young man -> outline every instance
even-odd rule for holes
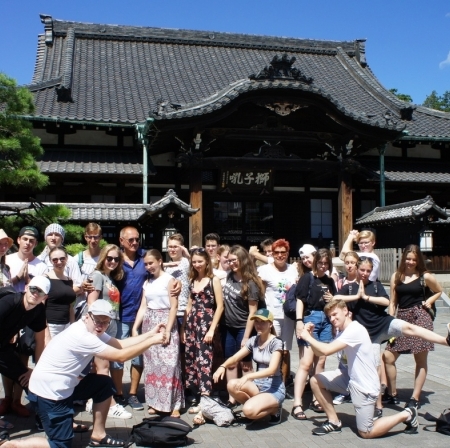
[[[48,439],[41,437],[34,437],[13,442],[7,442],[3,447],[44,448],[54,447],[63,448],[72,446],[73,432],[73,400],[93,398],[93,430],[89,446],[124,446],[126,442],[106,434],[105,424],[113,393],[113,386],[111,378],[105,375],[89,374],[82,378],[81,374],[94,355],[107,360],[123,362],[141,354],[151,346],[164,341],[163,324],[159,325],[145,334],[120,341],[105,334],[113,315],[111,305],[103,300],[97,300],[90,306],[87,315],[53,338],[47,346],[33,372],[29,381],[30,401],[34,402]]]
[[[210,233],[205,236],[205,248],[211,259],[214,268],[217,268],[218,262],[217,253],[220,243],[220,236],[216,233]]]
[[[261,252],[259,251],[257,246],[251,246],[249,250],[249,254],[254,258],[255,262],[258,267],[267,264],[273,263],[274,259],[272,255],[272,245],[274,241],[272,238],[267,238],[260,243]]]
[[[356,420],[358,431],[361,437],[369,439],[379,437],[385,434],[396,425],[402,422],[406,424],[405,433],[412,434],[416,433],[418,428],[417,409],[413,407],[408,407],[394,415],[380,418],[374,421],[374,414],[375,404],[380,391],[380,383],[371,341],[366,329],[356,321],[351,320],[346,303],[341,300],[333,300],[325,306],[324,310],[338,334],[333,342],[326,344],[316,341],[312,335],[314,324],[306,323],[300,337],[310,344],[315,355],[320,356],[326,356],[343,351],[347,359],[348,365],[348,370],[340,369],[320,373],[315,375],[310,382],[313,393],[326,413],[328,420],[319,427],[312,430],[314,435],[325,435],[331,432],[340,432],[342,425],[334,409],[330,390],[342,394],[349,390],[356,413]],[[450,340],[450,333],[446,340]]]
[[[48,278],[41,276],[34,276],[26,286],[24,293],[19,292],[7,294],[0,299],[0,372],[11,387],[10,395],[5,387],[5,398],[2,404],[6,411],[11,408],[12,411],[21,416],[29,416],[29,410],[19,402],[22,389],[16,386],[13,390],[19,389],[20,393],[17,399],[14,391],[14,401],[11,394],[14,382],[27,389],[30,375],[32,371],[25,364],[15,349],[15,341],[20,330],[27,326],[35,333],[36,348],[35,352],[36,362],[40,357],[45,345],[44,339],[46,324],[46,319],[44,302],[50,289],[50,282]]]

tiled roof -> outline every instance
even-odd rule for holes
[[[317,96],[339,110],[346,116],[375,127],[396,130],[407,129],[410,135],[427,135],[433,137],[450,137],[450,114],[434,114],[423,108],[403,102],[380,85],[366,64],[364,41],[339,42],[199,31],[92,24],[62,21],[44,15],[45,33],[39,37],[37,60],[30,90],[35,93],[36,113],[41,118],[56,117],[63,120],[86,121],[109,123],[130,123],[143,122],[152,115],[157,119],[180,118],[209,113],[223,107],[234,99],[253,90],[276,89],[293,89]],[[302,73],[310,82],[294,79],[250,79],[250,75],[260,73],[275,57],[283,54],[296,58],[292,68]],[[162,103],[170,105],[169,109],[160,108]]]
[[[200,208],[193,208],[188,204],[178,198],[178,196],[173,189],[169,189],[165,195],[159,200],[154,203],[151,203],[148,207],[146,213],[147,216],[151,216],[167,208],[171,204],[175,205],[178,209],[190,215],[195,214]]]
[[[101,151],[59,150],[46,150],[41,160],[37,162],[39,169],[44,173],[72,173],[95,174],[113,174],[142,175],[142,155],[135,152]]]
[[[72,213],[70,220],[73,221],[115,221],[125,222],[138,221],[141,216],[145,213],[148,208],[148,205],[144,206],[143,204],[116,204],[94,203],[85,204],[81,203],[58,203],[59,205],[63,205],[70,209]],[[20,202],[16,203],[8,202],[2,202],[1,205],[15,208],[26,209],[31,203]],[[50,203],[43,203],[46,205],[53,205]],[[6,213],[1,211],[0,211],[0,215]]]
[[[413,221],[430,210],[434,211],[438,218],[447,219],[447,215],[446,210],[438,207],[430,195],[425,198],[408,202],[390,205],[383,207],[377,207],[372,211],[368,213],[356,220],[356,224],[376,224],[385,223],[391,221]]]

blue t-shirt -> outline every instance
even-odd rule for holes
[[[137,257],[132,267],[126,261],[123,263],[124,277],[118,284],[118,288],[121,293],[120,314],[120,319],[122,322],[131,323],[135,321],[137,313],[141,303],[143,285],[147,278],[147,272],[144,265],[144,258],[145,250],[139,249],[137,253]]]

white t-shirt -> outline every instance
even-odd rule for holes
[[[168,287],[169,282],[174,278],[165,272],[162,272],[158,278],[154,279],[149,279],[144,283],[143,288],[145,296],[147,303],[147,308],[156,310],[161,309],[170,309],[170,303]]]
[[[296,267],[288,263],[286,270],[282,272],[275,268],[273,264],[266,264],[258,268],[258,276],[265,282],[266,286],[265,296],[266,306],[273,314],[275,319],[284,319],[283,303],[286,301],[286,294],[290,287],[294,285],[298,275]]]
[[[64,273],[67,277],[73,281],[73,286],[81,286],[82,282],[82,278],[78,263],[76,259],[70,255],[69,256],[65,266]],[[49,270],[53,269],[53,265],[48,255],[48,246],[42,253],[37,257],[46,264]]]
[[[179,266],[167,267],[165,268],[165,272],[169,274],[173,277],[181,282],[181,291],[178,297],[178,305],[177,316],[184,316],[184,312],[187,306],[188,301],[190,294],[189,283],[189,270],[190,264],[188,258],[182,257],[178,265]]]
[[[83,318],[70,326],[65,330],[54,337],[51,340],[44,350],[30,377],[29,387],[32,392],[39,396],[44,398],[58,401],[67,398],[72,395],[74,389],[79,383],[79,376],[90,361],[92,357],[103,351],[107,347],[106,343],[112,338],[105,333],[100,336],[89,333]]]
[[[378,256],[373,252],[357,252],[358,256],[361,257],[366,257],[371,259],[373,264],[373,269],[369,277],[369,280],[374,281],[378,280],[379,273],[379,269],[380,261]]]
[[[347,359],[349,379],[357,389],[365,393],[377,395],[380,393],[380,382],[377,370],[376,363],[371,340],[367,331],[363,326],[356,321],[352,321],[345,330],[337,335],[336,340],[343,342],[347,345],[343,350]]]
[[[48,269],[47,265],[41,261],[37,256],[32,261],[28,261],[28,274],[30,278],[36,276],[43,275],[47,273]],[[18,275],[24,263],[23,259],[20,259],[18,253],[6,255],[6,263],[10,268],[11,276],[12,280],[16,275]],[[14,289],[18,292],[24,292],[26,283],[24,279],[20,279],[22,280],[14,285],[13,284]]]
[[[214,276],[218,277],[223,288],[224,284],[225,285],[227,278],[228,275],[230,271],[225,271],[214,268],[213,267],[213,272]]]

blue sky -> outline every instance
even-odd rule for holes
[[[372,0],[368,1],[354,0],[257,0],[190,0],[131,0],[127,1],[111,0],[74,0],[70,2],[49,0],[42,2],[38,0],[2,0],[2,24],[0,28],[0,70],[17,80],[19,84],[30,83],[36,55],[37,35],[44,32],[39,16],[42,12],[58,19],[83,22],[205,30],[331,40],[352,40],[366,37],[366,57],[371,69],[386,88],[397,88],[399,92],[411,95],[415,104],[421,104],[432,89],[441,94],[450,89],[450,2],[446,0]]]

